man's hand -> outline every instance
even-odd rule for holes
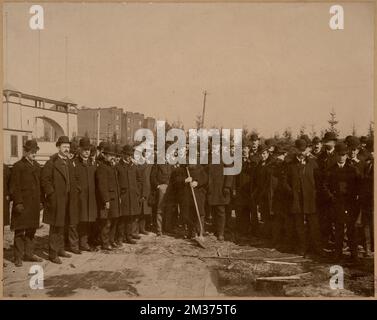
[[[157,186],[157,189],[165,191],[167,189],[168,185],[166,184],[161,184]]]
[[[106,202],[105,205],[105,207],[108,211],[110,208],[110,202]]]
[[[19,213],[22,213],[25,209],[23,204],[21,202],[19,205],[18,203],[15,207],[15,211]]]
[[[198,186],[198,182],[197,181],[194,181],[190,182],[191,187],[195,188],[196,187]]]
[[[188,177],[185,179],[185,183],[191,183],[193,181],[192,178],[193,177]]]

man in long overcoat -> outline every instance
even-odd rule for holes
[[[74,161],[75,167],[77,174],[80,191],[78,199],[79,223],[78,227],[79,237],[79,246],[81,251],[90,251],[89,241],[92,243],[93,237],[93,228],[97,218],[97,208],[95,182],[95,174],[97,166],[92,161],[90,154],[91,145],[89,138],[82,138],[79,142],[79,148],[78,155]]]
[[[356,205],[355,204],[359,196],[360,178],[356,168],[347,159],[348,147],[342,142],[337,144],[335,149],[337,157],[337,162],[329,171],[325,181],[325,190],[327,193],[329,199],[331,199],[331,205],[334,209],[335,215],[335,258],[338,262],[342,257],[345,225],[346,225],[347,235],[351,256],[355,260],[357,260],[358,256],[355,226],[356,221],[358,216],[358,212],[355,212]]]
[[[306,156],[307,142],[302,139],[298,139],[295,144],[297,150],[296,155],[289,164],[287,170],[287,181],[292,198],[290,209],[294,217],[296,231],[298,236],[298,253],[304,255],[308,252],[310,242],[314,252],[319,255],[322,255],[322,250],[318,220],[316,212],[316,177],[317,163],[312,159]]]
[[[175,178],[174,184],[179,188],[179,192],[182,196],[182,214],[186,223],[187,223],[189,234],[189,238],[193,238],[200,233],[200,226],[196,211],[193,195],[191,190],[191,186],[193,188],[197,203],[202,226],[204,227],[205,204],[206,198],[206,190],[208,183],[208,176],[206,171],[202,165],[196,164],[188,165],[180,165],[173,177]],[[187,170],[189,171],[190,176],[188,175]]]
[[[224,241],[225,218],[225,206],[229,204],[230,202],[232,183],[233,185],[233,176],[228,175],[224,175],[224,164],[222,161],[218,164],[212,163],[212,152],[209,155],[209,163],[207,167],[208,183],[207,201],[214,219],[216,236],[219,241]],[[215,148],[214,152],[219,152],[221,151]]]
[[[318,217],[320,225],[321,235],[324,247],[330,249],[329,244],[332,239],[333,241],[333,225],[335,221],[335,214],[331,205],[331,201],[328,196],[324,189],[324,180],[328,173],[329,169],[336,164],[336,158],[335,145],[337,141],[336,135],[332,132],[326,132],[322,140],[323,145],[323,149],[318,155],[316,160],[318,165],[317,200]]]
[[[60,136],[56,144],[59,152],[51,156],[42,169],[41,179],[41,183],[45,196],[45,205],[43,218],[43,222],[50,225],[49,238],[49,257],[51,261],[58,264],[62,263],[59,257],[72,257],[65,250],[65,246],[71,251],[76,254],[80,253],[79,246],[77,227],[79,221],[78,208],[78,199],[79,187],[75,168],[72,161],[69,159],[70,147],[70,143],[69,138],[65,136]]]
[[[11,222],[11,229],[14,230],[14,257],[16,266],[22,266],[22,260],[36,262],[40,262],[43,260],[34,254],[34,237],[40,221],[40,210],[42,209],[43,197],[42,197],[40,180],[41,170],[39,165],[35,160],[35,156],[39,148],[35,140],[27,140],[23,146],[24,152],[22,159],[16,162],[12,170],[10,181],[10,188],[12,195],[13,202]]]
[[[122,218],[121,226],[118,230],[118,242],[124,241],[131,244],[137,243],[134,239],[140,239],[138,232],[138,220],[140,213],[140,202],[141,196],[140,192],[142,181],[137,166],[133,161],[132,157],[134,152],[133,147],[129,145],[125,145],[122,150],[122,158],[117,168],[119,178],[121,205],[121,212]],[[125,227],[125,235],[124,232],[124,225]]]
[[[257,202],[263,223],[263,230],[262,234],[265,238],[270,240],[272,235],[272,216],[273,212],[272,209],[273,187],[272,183],[273,177],[273,165],[274,161],[271,155],[269,150],[269,146],[265,145],[261,145],[259,149],[261,159],[257,166],[255,170],[254,177],[252,192],[252,196],[255,200]]]
[[[146,229],[146,225],[151,225],[152,209],[151,203],[152,204],[154,199],[151,198],[155,195],[151,191],[151,173],[153,165],[149,164],[145,160],[144,164],[137,164],[138,176],[141,180],[140,201],[140,205],[139,228],[139,233],[141,234],[148,235],[149,233]],[[145,154],[142,154],[141,157],[145,157]]]
[[[99,209],[101,246],[103,250],[111,250],[120,246],[116,245],[115,239],[119,217],[120,217],[120,194],[117,170],[114,165],[115,153],[115,146],[106,142],[103,152],[104,159],[99,164],[96,171],[97,204]]]

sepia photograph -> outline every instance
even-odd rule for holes
[[[220,300],[234,299],[375,299],[374,210],[374,128],[376,48],[376,2],[103,2],[43,2],[6,2],[2,4],[2,78],[3,246],[2,299],[173,299],[199,299],[203,305],[180,310],[146,305],[138,311],[142,315],[163,315],[174,318],[180,313],[230,315],[237,313],[235,305],[224,305]],[[205,299],[219,300],[212,310]]]

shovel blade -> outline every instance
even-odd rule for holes
[[[200,247],[204,249],[206,249],[207,248],[204,242],[204,238],[202,237],[195,237],[194,240],[199,246]]]

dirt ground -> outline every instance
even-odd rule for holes
[[[250,239],[239,239],[235,241],[217,242],[214,236],[210,235],[205,238],[206,249],[200,248],[196,243],[179,236],[166,236],[158,237],[154,234],[142,237],[136,245],[125,245],[121,248],[109,253],[101,251],[87,252],[67,258],[62,258],[64,264],[56,265],[47,260],[48,247],[47,242],[48,226],[43,224],[36,234],[36,254],[46,260],[39,264],[44,270],[44,289],[30,289],[30,267],[36,263],[24,262],[22,267],[15,267],[13,263],[12,242],[13,236],[9,228],[5,228],[3,281],[4,297],[55,298],[138,298],[178,298],[277,297],[369,297],[374,295],[373,258],[364,258],[356,265],[344,264],[344,289],[331,290],[329,282],[332,275],[330,271],[331,263],[318,262],[292,254],[282,253],[272,249],[264,248],[263,243]]]

